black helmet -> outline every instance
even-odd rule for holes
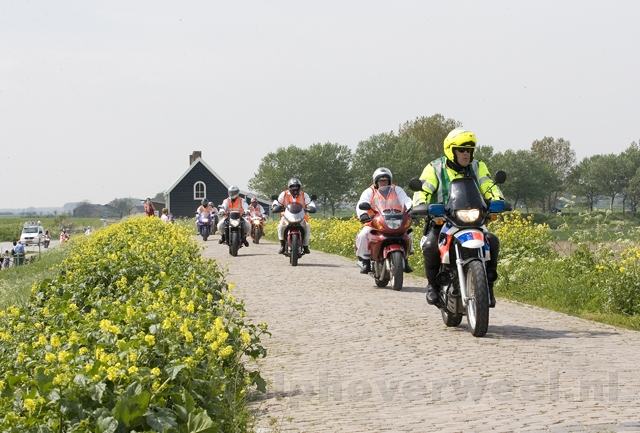
[[[208,201],[205,197],[202,201],[202,206],[206,207],[208,205]]]

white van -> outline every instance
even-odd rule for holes
[[[24,224],[20,239],[20,242],[24,245],[38,245],[43,242],[44,236],[44,230],[42,225],[40,221],[35,222],[33,221],[28,221],[24,223]]]

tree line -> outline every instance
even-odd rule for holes
[[[325,216],[329,211],[334,216],[336,210],[345,205],[353,205],[362,191],[372,183],[372,172],[379,167],[387,167],[393,172],[394,183],[406,189],[411,178],[418,177],[429,162],[443,155],[443,140],[452,129],[463,126],[461,122],[436,114],[429,117],[418,117],[399,126],[398,130],[374,135],[360,142],[353,153],[348,146],[335,143],[316,143],[304,149],[293,145],[279,148],[265,156],[248,184],[249,188],[261,195],[268,197],[285,189],[290,178],[297,177],[307,192],[319,196],[316,201]],[[623,207],[628,206],[635,215],[640,196],[640,148],[635,141],[621,154],[593,155],[577,163],[575,153],[569,141],[562,138],[545,137],[533,142],[529,150],[508,151],[495,153],[492,146],[478,145],[474,158],[484,161],[493,172],[499,169],[507,172],[508,180],[501,188],[507,199],[516,206],[540,206],[544,212],[553,210],[561,197],[566,194],[579,196],[590,210],[601,196],[610,198],[612,208],[614,199],[620,195],[623,199]]]

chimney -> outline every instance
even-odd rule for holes
[[[201,157],[202,152],[200,151],[193,151],[193,152],[189,157],[189,166],[191,166],[196,159]]]

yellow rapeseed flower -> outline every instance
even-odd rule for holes
[[[154,336],[150,334],[146,334],[144,338],[145,342],[150,346],[151,346],[155,345],[156,341]]]
[[[151,374],[155,375],[156,376],[160,376],[161,374],[161,370],[157,367],[153,367],[155,368],[151,369]]]
[[[55,362],[57,358],[56,355],[50,352],[47,352],[45,355],[45,361],[49,363]]]
[[[32,399],[28,398],[24,400],[23,405],[26,410],[30,413],[34,411],[36,408],[36,401]]]

